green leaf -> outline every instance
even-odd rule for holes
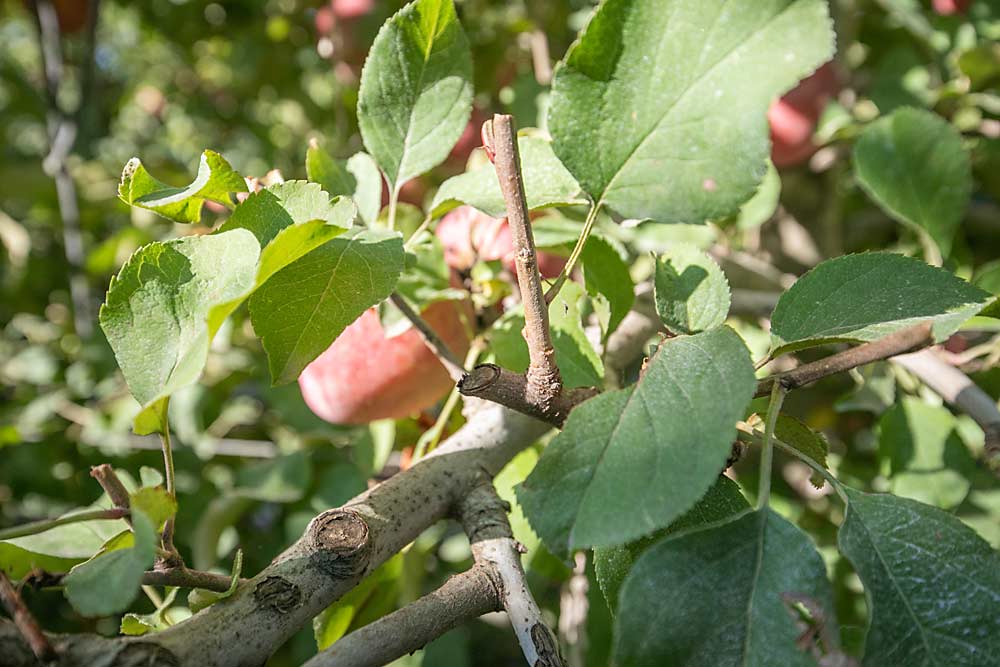
[[[90,617],[116,614],[128,608],[138,593],[144,572],[154,564],[157,535],[149,518],[139,508],[133,508],[131,516],[135,543],[131,547],[112,550],[74,567],[64,579],[66,597],[79,614]]]
[[[165,522],[177,513],[177,500],[168,493],[164,487],[143,487],[130,495],[130,507],[140,511],[149,519],[156,531],[161,530]]]
[[[926,232],[939,248],[942,256],[946,257],[950,254],[955,235],[969,201],[972,188],[971,164],[960,133],[944,119],[929,111],[911,108],[901,108],[869,125],[860,136],[854,148],[855,173],[859,183],[877,204],[892,217]]]
[[[555,153],[592,199],[627,218],[694,223],[730,216],[752,195],[766,172],[769,138],[765,115],[769,104],[833,55],[834,37],[825,0],[606,0],[555,72],[548,122]]]
[[[731,304],[728,280],[714,260],[695,246],[679,243],[672,246],[656,260],[654,283],[654,293],[657,314],[672,332],[689,334],[719,326],[726,320]]]
[[[253,233],[262,249],[271,243],[281,231],[288,227],[314,221],[321,221],[333,227],[345,230],[352,225],[356,212],[353,202],[346,198],[331,199],[330,195],[317,184],[304,181],[286,181],[252,194],[238,206],[231,216],[216,233],[220,233],[239,228],[247,229]]]
[[[111,282],[105,303],[100,310],[100,322],[131,392],[144,410],[136,419],[136,432],[147,433],[160,430],[165,419],[166,399],[175,391],[196,381],[202,371],[215,328],[209,324],[211,309],[245,294],[253,285],[260,248],[254,236],[246,230],[234,230],[222,234],[190,237],[149,244],[135,253]]]
[[[601,385],[604,369],[600,358],[584,332],[580,312],[580,300],[584,298],[584,290],[578,283],[567,282],[549,306],[550,329],[556,354],[556,362],[562,374],[564,386],[569,388]],[[495,323],[490,332],[491,349],[494,353],[496,364],[516,372],[525,372],[529,363],[528,349],[521,332],[524,326],[523,308],[509,310]]]
[[[885,412],[879,422],[879,453],[891,466],[889,489],[892,493],[946,509],[957,507],[969,492],[971,485],[970,478],[976,467],[974,458],[958,434],[956,417],[946,408],[927,404],[915,398],[903,397],[900,402]]]
[[[225,592],[219,592],[202,589],[192,589],[188,596],[188,603],[192,613],[196,613],[202,609],[232,596],[238,588],[243,565],[243,553],[242,549],[238,549],[235,556],[231,574],[230,586]]]
[[[98,520],[62,525],[43,532],[0,542],[0,568],[13,580],[19,580],[34,568],[54,573],[68,572],[73,566],[88,559],[98,552],[107,540],[128,527],[123,519],[110,520]],[[71,515],[82,510],[75,510],[63,516]]]
[[[779,300],[771,321],[773,355],[836,341],[872,341],[904,328],[932,319],[934,340],[944,341],[989,301],[989,295],[942,269],[929,266],[918,260],[893,253],[875,252],[840,257],[823,262],[800,278]]]
[[[372,157],[366,153],[360,151],[347,160],[336,160],[317,144],[313,143],[307,148],[306,167],[308,179],[317,183],[332,196],[347,196],[354,200],[364,224],[370,226],[377,220],[381,208],[382,178],[377,165]]]
[[[863,665],[990,665],[1000,653],[1000,555],[958,519],[938,509],[910,500],[882,494],[867,494],[847,488],[847,515],[838,535],[839,549],[849,558],[865,587],[870,614]]]
[[[294,502],[302,498],[310,484],[312,475],[308,457],[305,451],[297,451],[290,454],[244,467],[237,472],[233,495],[266,502],[287,503]]]
[[[808,649],[796,645],[802,632],[792,612],[797,603],[813,610],[815,621],[831,644],[837,641],[838,630],[833,615],[832,593],[822,558],[807,535],[771,510],[764,508],[723,525],[669,537],[647,550],[633,567],[622,588],[616,624],[614,652],[616,666],[629,667],[672,665],[698,666],[815,665],[817,660]]]
[[[518,136],[518,146],[528,208],[532,210],[554,206],[561,206],[587,203],[578,184],[554,154],[550,142],[542,138],[530,136]],[[470,205],[490,216],[498,218],[506,217],[506,206],[493,164],[489,163],[477,169],[451,178],[443,183],[435,195],[430,208],[432,217],[438,217],[462,204]]]
[[[755,388],[754,373],[748,350],[734,331],[723,326],[697,335],[666,340],[649,362],[637,386],[598,395],[573,410],[563,429],[548,445],[531,476],[518,488],[518,498],[532,526],[552,553],[563,556],[573,549],[626,543],[667,526],[694,505],[715,482],[731,451],[736,422],[742,418]]]
[[[447,156],[463,131],[471,114],[472,100],[472,59],[467,40],[456,15],[452,0],[415,0],[404,7],[383,25],[373,43],[362,71],[358,103],[358,121],[364,145],[383,171],[391,188],[398,189],[402,184],[441,163]]]
[[[592,235],[587,241],[581,255],[585,284],[588,294],[595,299],[599,296],[606,300],[608,311],[608,320],[602,322],[605,338],[617,328],[634,303],[634,283],[629,272],[629,267],[614,246],[602,238]]]
[[[277,272],[250,297],[249,306],[253,326],[267,353],[272,380],[276,385],[294,381],[308,364],[329,347],[341,332],[366,310],[391,295],[403,267],[403,250],[401,236],[386,231],[355,228],[321,246]]]
[[[165,613],[175,600],[179,589],[172,586],[160,605],[150,614],[144,614],[128,613],[123,616],[120,625],[120,632],[125,635],[134,636],[139,636],[165,629],[170,625],[164,618]]]
[[[194,223],[200,221],[202,206],[205,200],[212,200],[232,207],[231,193],[247,192],[246,182],[219,153],[206,149],[201,157],[197,176],[191,184],[184,188],[171,187],[153,178],[146,170],[138,158],[132,158],[124,168],[118,190],[119,198],[127,204],[150,210],[173,221],[183,223]]]
[[[594,549],[594,564],[596,576],[608,606],[613,611],[617,609],[619,592],[625,579],[635,562],[646,549],[668,535],[732,518],[751,507],[736,483],[727,477],[721,475],[699,502],[665,529],[626,545]]]
[[[779,415],[776,422],[774,435],[780,440],[804,454],[823,467],[828,468],[827,456],[829,451],[829,444],[823,434],[814,430],[796,418],[786,415]],[[822,488],[825,482],[822,476],[817,472],[812,475],[810,479],[812,484],[817,488]]]
[[[781,189],[781,178],[773,163],[768,159],[767,164],[767,171],[756,193],[741,206],[737,218],[737,227],[742,230],[758,227],[769,220],[774,214],[779,204]]]

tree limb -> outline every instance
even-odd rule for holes
[[[54,649],[21,598],[19,594],[4,571],[0,569],[0,602],[11,617],[16,627],[29,646],[33,655],[41,662],[45,663],[53,660],[56,656]]]
[[[556,427],[561,428],[573,407],[599,393],[596,388],[578,388],[562,391],[550,400],[545,408],[529,400],[528,378],[523,374],[511,372],[494,364],[480,364],[467,373],[459,382],[458,389],[462,395],[490,401],[508,407],[521,413],[547,422]]]
[[[980,388],[962,371],[947,363],[931,350],[924,350],[917,352],[893,357],[892,361],[914,374],[925,384],[949,403],[968,415],[983,429],[985,436],[985,452],[988,462],[1000,455],[1000,411],[995,400]]]

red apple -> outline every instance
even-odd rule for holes
[[[324,5],[317,9],[314,22],[317,35],[322,36],[326,36],[333,32],[336,22],[336,17],[332,8],[328,5]]]
[[[501,260],[510,272],[515,272],[513,240],[506,218],[494,218],[485,214],[470,206],[462,206],[446,214],[438,224],[436,232],[444,247],[445,259],[450,267],[457,270],[468,270],[479,258],[486,261]],[[566,258],[546,252],[538,252],[539,273],[545,278],[553,278],[559,275],[566,263]]]
[[[347,19],[357,18],[365,15],[371,12],[374,7],[374,0],[331,0],[330,5],[334,13],[338,18]]]
[[[814,74],[800,82],[798,86],[774,103],[768,111],[772,143],[772,160],[777,167],[795,166],[806,161],[817,149],[812,139],[819,118],[827,104],[840,89],[839,79],[832,63],[828,62],[818,69]]]
[[[433,353],[428,349],[417,331],[410,329],[396,337],[386,338],[375,308],[368,310],[345,330],[328,349],[308,366],[298,379],[305,403],[322,419],[337,424],[360,424],[379,419],[407,417],[431,406],[445,396],[454,384]],[[447,301],[433,304],[422,313],[424,319],[458,357],[463,358],[468,351],[469,339],[461,315],[469,310],[466,303]]]
[[[947,16],[965,14],[973,0],[933,0],[932,4],[935,12],[940,15]]]

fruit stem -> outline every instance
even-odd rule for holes
[[[591,206],[587,216],[580,236],[564,268],[546,293],[545,298],[546,303],[551,303],[558,294],[562,286],[574,269],[577,264],[595,223],[601,205],[598,203]]]
[[[440,338],[420,315],[416,313],[399,293],[394,293],[390,296],[390,300],[411,323],[421,336],[425,344],[435,355],[448,372],[453,381],[457,382],[462,379],[465,373],[464,367],[449,348],[445,342]]]

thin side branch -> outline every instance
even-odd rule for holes
[[[911,372],[946,401],[968,415],[983,429],[985,436],[985,453],[989,463],[1000,456],[1000,413],[996,401],[974,383],[965,373],[946,362],[931,350],[923,350],[919,352],[892,357],[892,361]]]
[[[858,346],[802,366],[786,373],[765,378],[758,382],[755,397],[769,395],[775,382],[780,382],[787,391],[807,385],[829,376],[841,373],[872,362],[886,359],[927,346],[933,343],[931,322],[925,322],[896,332],[878,340]]]
[[[5,572],[0,569],[0,601],[36,658],[43,663],[51,662],[57,657],[55,651],[31,613],[26,606]]]
[[[390,295],[390,300],[410,322],[414,328],[421,336],[426,346],[435,354],[450,376],[456,383],[460,382],[465,373],[463,365],[444,342],[418,313],[414,311],[401,295],[397,293]]]
[[[523,334],[528,346],[530,362],[527,372],[527,400],[546,411],[561,391],[562,383],[549,330],[548,308],[543,291],[526,199],[515,130],[512,115],[496,114],[491,123],[484,127],[484,133],[494,160],[498,181],[506,203],[508,219],[515,250],[515,263],[521,297],[524,308],[525,324]]]
[[[128,517],[129,509],[115,508],[111,509],[89,510],[56,518],[30,522],[0,531],[0,540],[7,540],[43,532],[62,525],[95,520],[111,520]]]
[[[461,521],[470,541],[473,555],[478,566],[491,568],[496,579],[502,602],[528,664],[534,667],[565,667],[565,662],[560,654],[556,636],[543,620],[540,610],[530,591],[521,562],[522,547],[513,538],[507,514],[510,508],[497,494],[490,479],[484,476],[480,483],[468,494],[459,507]]]
[[[546,408],[529,400],[528,376],[509,371],[494,364],[481,364],[469,371],[457,385],[462,395],[491,401],[544,421],[561,428],[573,407],[597,394],[597,388],[578,388],[562,391],[550,400]]]
[[[229,590],[232,581],[230,576],[190,569],[182,566],[148,571],[144,573],[142,581],[145,585],[173,586],[185,588],[198,588],[218,592],[225,592]]]
[[[472,619],[500,609],[500,600],[496,585],[488,569],[477,564],[467,571],[449,578],[441,587],[406,606],[341,638],[328,648],[305,663],[303,667],[380,667],[417,650],[449,631]]]

